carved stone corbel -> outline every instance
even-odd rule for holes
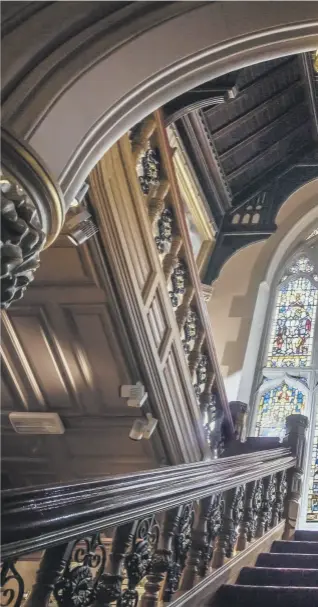
[[[21,298],[29,284],[34,278],[34,274],[39,265],[41,251],[51,245],[60,232],[64,221],[65,209],[62,195],[57,186],[33,151],[26,144],[19,141],[9,132],[2,130],[1,141],[2,147],[1,172],[1,308],[8,308],[11,303]]]

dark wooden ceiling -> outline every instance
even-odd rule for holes
[[[218,241],[207,271],[206,282],[211,282],[217,275],[222,265],[231,254],[240,247],[268,236],[275,230],[275,218],[279,208],[292,192],[308,181],[318,176],[318,78],[314,71],[312,53],[284,57],[250,66],[209,82],[174,101],[165,108],[167,124],[174,121],[213,215],[218,233]]]

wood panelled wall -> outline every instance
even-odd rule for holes
[[[2,346],[3,353],[2,394],[2,447],[4,487],[10,482],[17,486],[92,477],[112,473],[120,473],[162,465],[195,461],[211,456],[201,415],[158,253],[144,198],[137,175],[133,151],[127,134],[116,144],[97,165],[90,176],[90,200],[100,233],[81,247],[75,247],[64,235],[49,249],[42,254],[41,265],[35,281],[22,300],[3,313]],[[61,416],[67,432],[60,436],[23,436],[15,434],[8,419],[9,411],[54,411]],[[136,442],[128,438],[135,416],[141,416],[150,411],[160,422],[151,440]],[[131,409],[119,395],[121,385],[135,383],[139,380],[145,385],[150,398],[143,410]]]
[[[151,441],[132,441],[127,437],[135,417],[140,415],[139,410],[128,408],[125,400],[120,398],[119,389],[122,384],[134,382],[140,377],[97,241],[77,248],[63,235],[55,245],[43,253],[41,265],[34,284],[20,302],[2,314],[2,471],[4,488],[9,482],[17,486],[68,480],[145,469],[166,461],[157,436]],[[58,436],[22,436],[14,432],[8,419],[9,411],[54,411],[60,415],[66,428],[65,434]]]

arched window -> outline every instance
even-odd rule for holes
[[[318,227],[306,240],[301,248],[293,254],[279,275],[268,316],[269,320],[264,342],[264,349],[262,355],[261,372],[258,384],[254,413],[254,432],[256,436],[283,437],[285,432],[285,420],[288,415],[300,413],[307,415],[310,422],[308,437],[309,441],[307,475],[305,481],[308,495],[305,519],[307,523],[318,522],[318,406],[317,402],[318,370],[318,323],[317,319],[318,297]]]

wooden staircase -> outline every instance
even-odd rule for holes
[[[269,552],[258,556],[255,567],[243,567],[234,585],[223,585],[216,594],[211,604],[215,607],[244,607],[293,607],[318,607],[318,531],[304,531],[300,530],[295,532],[293,541],[274,541]]]

